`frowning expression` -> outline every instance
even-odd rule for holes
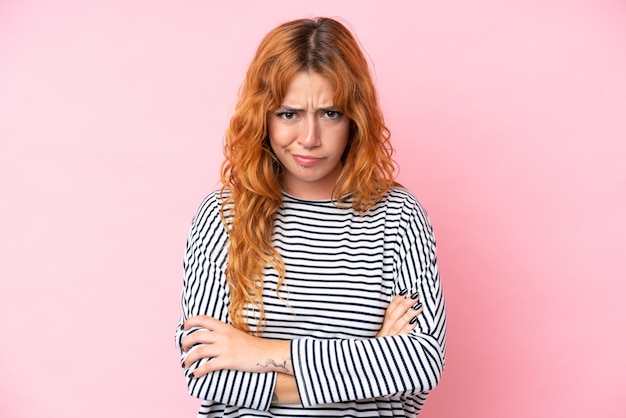
[[[269,114],[268,120],[269,138],[272,149],[284,168],[281,180],[281,186],[286,193],[305,199],[329,199],[342,169],[341,158],[348,143],[350,120],[338,109],[333,106],[333,89],[330,82],[316,72],[301,72],[296,74],[290,82],[280,107]]]

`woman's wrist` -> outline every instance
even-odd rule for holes
[[[261,339],[261,345],[259,353],[257,356],[258,361],[255,365],[259,368],[258,372],[275,372],[289,375],[293,375],[293,369],[291,359],[290,340],[273,340]]]

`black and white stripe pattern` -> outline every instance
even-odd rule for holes
[[[292,340],[291,350],[294,372],[303,405],[270,406],[275,379],[275,373],[251,373],[235,371],[219,371],[198,379],[188,379],[190,394],[204,400],[199,416],[396,416],[416,416],[430,391],[438,383],[444,364],[446,324],[443,294],[438,272],[433,232],[424,210],[413,196],[403,188],[395,187],[368,214],[360,215],[350,209],[336,207],[332,201],[305,201],[286,195],[275,220],[274,244],[284,259],[286,270],[285,284],[276,293],[277,273],[269,267],[265,269],[263,294],[267,320],[264,338]],[[209,315],[228,323],[229,290],[224,275],[227,258],[228,237],[219,217],[219,194],[215,191],[205,199],[194,219],[185,256],[181,322],[193,315]],[[424,306],[417,328],[409,335],[380,338],[373,338],[380,328],[386,307],[394,295],[404,289],[418,293]],[[178,346],[184,334],[178,325],[176,336]],[[250,326],[256,326],[256,318],[249,317]]]

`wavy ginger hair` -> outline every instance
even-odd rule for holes
[[[329,80],[334,90],[333,103],[351,122],[348,145],[342,157],[343,169],[333,191],[337,203],[349,206],[362,214],[371,209],[394,184],[394,166],[389,132],[385,125],[367,62],[355,38],[341,23],[329,18],[297,20],[285,23],[268,33],[259,45],[240,90],[238,102],[225,136],[225,158],[221,171],[223,205],[221,209],[222,220],[229,231],[228,261],[226,275],[230,290],[229,316],[234,326],[247,332],[252,331],[246,319],[250,313],[256,313],[260,331],[263,327],[265,316],[262,298],[264,266],[268,265],[278,272],[277,294],[285,278],[284,262],[272,243],[274,217],[282,202],[280,179],[282,167],[269,145],[267,118],[270,113],[280,107],[289,83],[295,74],[304,71],[317,73]]]

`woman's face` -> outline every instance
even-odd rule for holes
[[[348,143],[350,120],[333,106],[333,91],[330,82],[315,72],[300,72],[295,75],[289,84],[281,106],[269,114],[268,123],[270,144],[275,154],[284,167],[281,183],[283,190],[290,195],[305,199],[317,200],[330,198],[337,179],[342,169],[341,157]]]

